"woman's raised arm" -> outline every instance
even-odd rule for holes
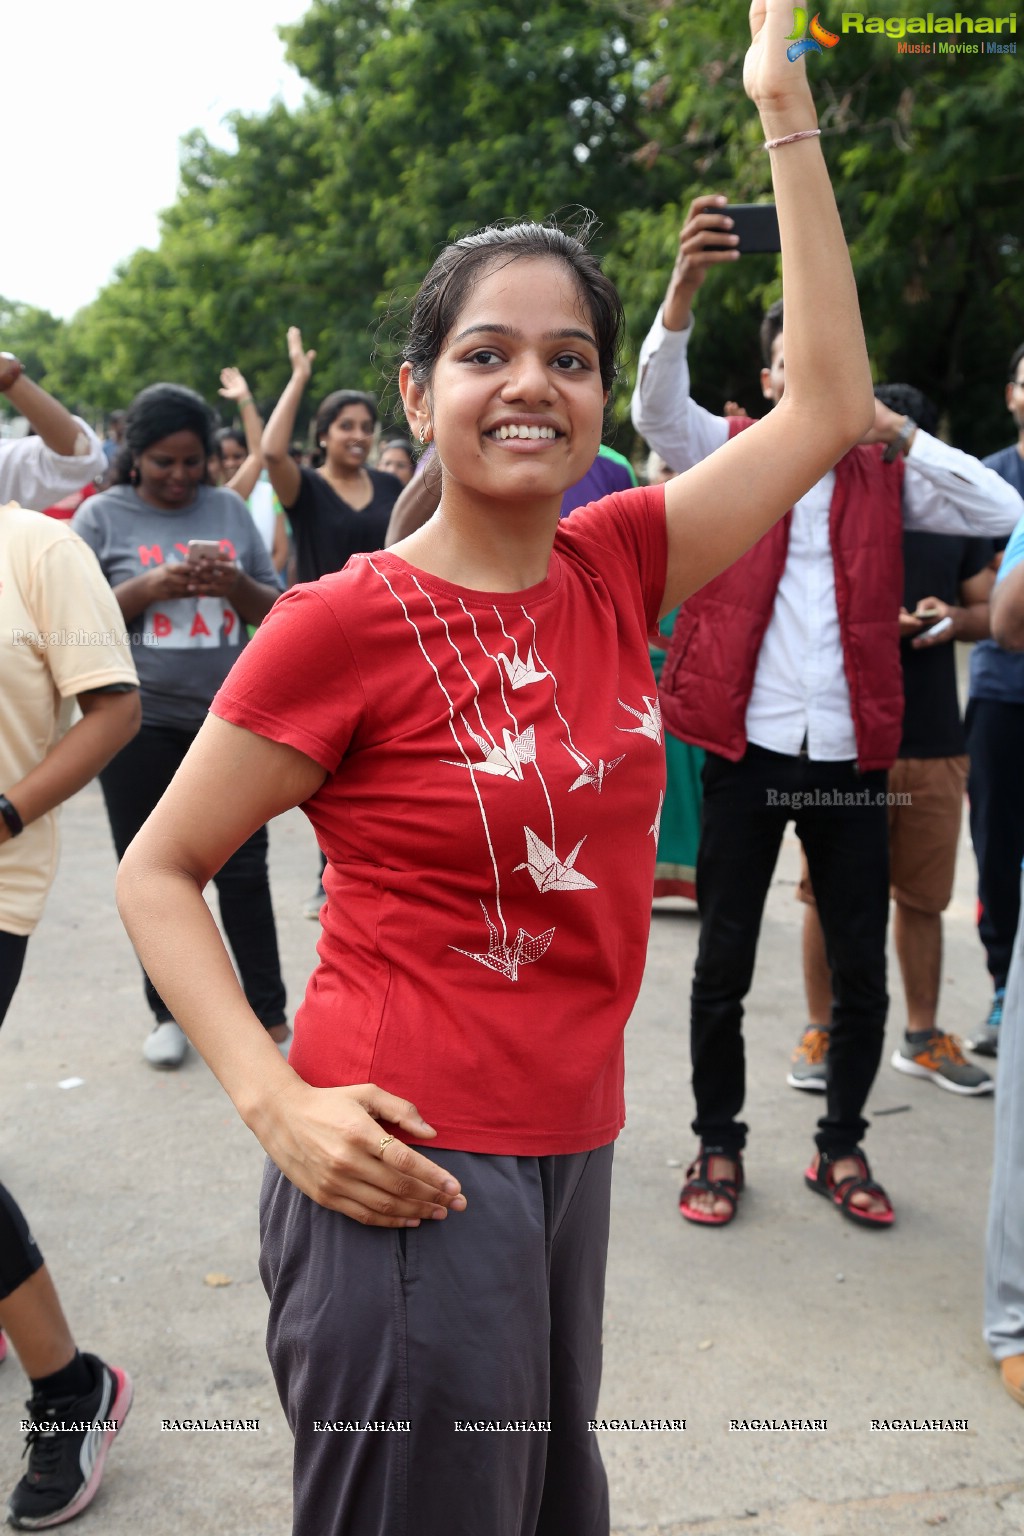
[[[871,380],[852,267],[816,129],[816,116],[802,56],[794,63],[787,58],[787,33],[792,31],[793,6],[788,0],[755,0],[750,9],[751,43],[744,65],[744,88],[758,109],[771,164],[781,240],[784,295],[785,392],[780,402],[758,426],[743,432],[665,487],[670,547],[664,611],[668,611],[732,563],[825,474],[872,425],[874,414]]]
[[[273,488],[286,512],[294,505],[298,497],[301,481],[301,474],[290,453],[292,437],[298,408],[312,373],[316,352],[304,350],[300,329],[290,326],[287,333],[288,352],[292,367],[292,375],[263,430],[262,454]]]

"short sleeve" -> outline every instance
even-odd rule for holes
[[[965,582],[982,572],[991,562],[994,556],[994,546],[992,540],[985,538],[968,538],[965,542],[958,578],[959,582]]]
[[[365,712],[365,700],[357,669],[343,629],[314,584],[296,586],[279,599],[241,655],[213,700],[210,712],[232,724],[302,752],[329,773],[335,772]]]
[[[1008,543],[997,577],[997,583],[1003,580],[1014,567],[1024,561],[1024,518],[1017,525]]]
[[[120,682],[137,687],[138,680],[127,638],[123,616],[92,551],[72,532],[56,541],[45,550],[34,567],[32,582],[32,606],[40,631],[47,635],[47,665],[62,699]]]
[[[657,624],[664,596],[667,573],[667,535],[664,485],[640,487],[618,492],[576,510],[561,526],[564,536],[586,538],[603,547],[638,573],[642,589],[645,614],[649,629]]]

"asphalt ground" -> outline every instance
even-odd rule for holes
[[[603,1420],[685,1420],[685,1430],[602,1432],[618,1536],[898,1536],[937,1528],[958,1536],[1007,1536],[1024,1531],[1024,1417],[1005,1393],[980,1335],[983,1243],[993,1120],[991,1099],[963,1099],[892,1071],[887,1061],[906,1019],[894,959],[888,1047],[869,1106],[871,1159],[897,1205],[897,1226],[887,1234],[857,1230],[802,1185],[821,1098],[785,1086],[788,1056],[803,1022],[796,840],[787,838],[768,902],[748,1015],[748,1187],[737,1222],[723,1230],[693,1229],[675,1211],[682,1170],[694,1151],[685,1021],[698,924],[687,904],[655,912],[645,984],[628,1031],[628,1124],[617,1149],[606,1312]],[[113,856],[99,789],[92,785],[65,809],[62,865],[0,1042],[0,1171],[30,1217],[80,1344],[126,1367],[135,1379],[136,1403],[82,1527],[98,1536],[284,1536],[290,1528],[290,1441],[263,1351],[266,1301],[257,1273],[256,1204],[263,1154],[196,1055],[176,1074],[153,1073],[139,1055],[148,1020],[135,959],[112,906]],[[300,916],[317,870],[312,836],[298,811],[272,825],[272,882],[291,1007],[298,1003],[313,960],[317,926]],[[989,986],[973,922],[973,861],[964,833],[955,898],[947,918],[941,1024],[963,1035],[987,1008]],[[0,1369],[0,1492],[20,1476],[25,1382],[13,1353]],[[162,1429],[163,1419],[259,1419],[255,1432],[193,1433]],[[872,1420],[967,1420],[966,1431],[902,1432],[871,1429]],[[730,1420],[827,1420],[826,1431],[730,1429]]]

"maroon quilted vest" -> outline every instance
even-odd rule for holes
[[[849,689],[859,766],[863,771],[889,768],[897,757],[902,731],[903,695],[898,618],[903,593],[902,456],[891,465],[883,464],[881,445],[857,445],[835,465],[835,486],[830,509],[830,534],[845,673]],[[736,762],[747,748],[745,721],[762,641],[771,617],[788,550],[791,511],[727,570],[689,598],[679,609],[659,687],[665,725],[677,736]],[[730,436],[754,424],[750,418],[730,419]]]

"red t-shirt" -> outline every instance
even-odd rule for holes
[[[290,1063],[305,1081],[322,1087],[370,1082],[412,1100],[437,1133],[438,1148],[534,1156],[589,1150],[613,1140],[623,1124],[623,1031],[643,977],[665,769],[660,717],[647,642],[665,591],[666,541],[663,487],[619,493],[576,512],[558,528],[547,579],[527,590],[505,594],[469,591],[426,575],[388,552],[353,556],[342,571],[288,592],[276,605],[212,702],[215,715],[307,754],[329,773],[304,807],[328,861],[320,958],[297,1016]]]

